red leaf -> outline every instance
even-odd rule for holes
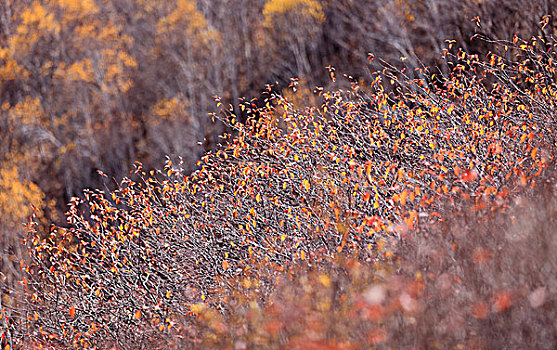
[[[475,318],[479,319],[483,319],[487,317],[489,313],[489,307],[487,303],[483,302],[476,302],[472,308],[472,313]]]
[[[512,302],[511,295],[506,291],[503,291],[499,292],[495,295],[494,300],[493,306],[496,312],[501,312],[506,310],[511,306]]]

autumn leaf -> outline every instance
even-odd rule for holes
[[[369,202],[370,198],[371,198],[371,194],[369,192],[365,192],[363,195],[363,198],[365,202]]]
[[[536,147],[532,150],[531,155],[532,159],[535,159],[538,151],[538,147]]]
[[[474,169],[468,169],[462,172],[462,181],[467,182],[471,182],[475,180],[478,176],[478,174],[476,170]]]
[[[413,229],[415,225],[417,218],[417,212],[415,211],[410,211],[404,221],[409,229]]]
[[[512,299],[511,294],[507,291],[501,291],[497,293],[494,295],[493,307],[496,312],[502,312],[506,310],[510,307],[512,303]]]
[[[483,302],[478,302],[473,305],[472,309],[472,313],[475,318],[482,319],[486,318],[489,314],[489,306],[487,303]]]
[[[406,201],[408,194],[408,190],[404,190],[400,195],[400,199],[401,205],[405,206],[406,205]]]

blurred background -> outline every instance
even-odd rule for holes
[[[510,39],[518,31],[523,38],[541,34],[540,21],[543,15],[553,15],[556,1],[489,0],[205,0],[0,0],[0,269],[9,280],[15,281],[23,249],[19,243],[24,235],[23,225],[33,210],[45,225],[64,222],[65,203],[73,196],[79,196],[84,188],[104,187],[98,169],[117,180],[127,175],[136,160],[149,168],[161,168],[165,156],[183,157],[186,168],[191,170],[203,152],[216,146],[224,128],[211,122],[210,113],[216,110],[215,95],[239,114],[238,105],[242,98],[259,104],[260,91],[269,83],[280,91],[294,78],[298,79],[300,92],[311,97],[314,87],[330,84],[328,66],[336,67],[337,74],[347,74],[363,84],[377,66],[368,63],[368,52],[396,66],[403,63],[408,67],[437,66],[444,70],[441,53],[448,39],[472,53],[487,54],[487,42],[470,40],[476,31],[491,39]],[[554,23],[549,21],[550,32],[555,34]],[[479,16],[480,22],[470,20]]]

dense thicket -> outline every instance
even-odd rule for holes
[[[469,40],[477,24],[469,20],[478,15],[482,20],[478,31],[490,39],[509,39],[517,30],[525,37],[554,34],[551,18],[542,31],[539,22],[542,15],[554,13],[552,0],[526,2],[515,0],[470,2],[437,0],[415,1],[394,0],[362,1],[274,0],[270,1],[118,0],[48,0],[2,0],[0,4],[0,190],[3,196],[15,199],[7,206],[0,198],[0,225],[2,244],[2,269],[12,280],[17,277],[17,261],[21,260],[20,228],[30,211],[30,203],[35,204],[46,228],[50,222],[62,223],[67,201],[74,196],[80,196],[83,188],[97,188],[102,186],[96,171],[101,170],[119,180],[129,172],[134,161],[139,160],[148,168],[159,168],[165,155],[182,157],[186,172],[193,170],[203,151],[214,148],[223,129],[222,124],[212,124],[206,113],[214,111],[213,95],[219,95],[225,105],[231,104],[242,121],[248,116],[239,109],[239,97],[255,98],[257,106],[262,106],[261,87],[278,80],[275,90],[280,91],[292,77],[298,78],[306,96],[312,97],[313,86],[328,84],[324,67],[334,65],[366,85],[374,79],[368,74],[379,66],[368,64],[368,51],[395,65],[402,56],[408,73],[422,65],[439,66],[444,73],[449,71],[439,55],[446,39],[456,39],[469,53],[485,53],[493,47],[487,42]]]
[[[399,241],[386,240],[378,246],[378,256],[392,254],[392,258],[386,261],[337,260],[330,264],[300,264],[281,276],[275,291],[267,297],[254,277],[235,280],[234,288],[227,294],[229,309],[224,315],[202,304],[194,305],[199,314],[195,324],[197,333],[182,328],[172,334],[188,334],[186,338],[174,338],[174,344],[195,348],[240,349],[260,348],[269,349],[461,349],[553,349],[557,341],[557,328],[554,321],[557,314],[556,284],[557,260],[553,253],[557,243],[554,231],[556,224],[555,169],[543,175],[533,191],[524,191],[513,198],[505,213],[490,214],[477,211],[473,201],[441,213],[442,219],[434,223],[418,223],[420,233]]]
[[[12,347],[46,344],[62,348],[75,347],[159,348],[194,346],[196,342],[219,340],[215,333],[249,334],[254,315],[239,324],[219,322],[214,310],[236,313],[246,307],[233,295],[255,293],[247,299],[252,310],[269,300],[271,310],[296,293],[297,282],[329,294],[298,269],[304,264],[333,269],[318,279],[324,287],[343,285],[356,288],[351,298],[358,298],[362,284],[385,275],[364,275],[363,280],[330,282],[345,273],[335,267],[338,257],[347,256],[376,265],[380,270],[396,268],[403,275],[368,292],[368,304],[355,304],[357,314],[366,313],[382,328],[349,316],[339,327],[355,322],[356,331],[345,336],[356,347],[387,341],[394,347],[409,345],[405,334],[398,334],[397,324],[415,328],[415,348],[427,348],[436,343],[454,346],[475,338],[480,345],[500,342],[514,348],[531,338],[527,335],[514,339],[488,337],[509,322],[520,319],[525,326],[538,311],[536,329],[545,325],[554,313],[554,261],[540,252],[536,259],[522,264],[511,257],[535,255],[533,246],[522,249],[519,243],[554,246],[550,228],[540,227],[521,238],[523,227],[509,225],[518,196],[527,195],[554,162],[556,121],[555,41],[540,36],[527,41],[517,38],[497,43],[502,54],[473,55],[450,45],[443,53],[448,73],[424,69],[408,77],[406,71],[387,68],[370,76],[371,84],[348,81],[346,90],[319,90],[319,106],[299,110],[269,87],[262,108],[250,102],[237,106],[246,119],[226,108],[214,116],[233,132],[219,148],[205,154],[190,176],[186,162],[167,160],[164,170],[150,171],[138,163],[132,177],[123,180],[115,191],[85,191],[83,197],[71,199],[66,228],[53,227],[50,233],[43,232],[37,222],[29,224],[30,263],[22,263],[24,297],[3,309],[3,341]],[[279,346],[291,340],[300,347],[312,343],[299,339],[288,328],[267,346]],[[451,332],[472,315],[494,327],[482,335],[482,321],[460,333]],[[502,216],[501,226],[510,228],[504,233],[489,231],[483,222],[511,210],[511,216]],[[385,299],[379,295],[400,293],[391,306],[374,316],[367,305],[379,307]],[[448,291],[456,280],[466,282],[451,304],[436,289]],[[295,270],[300,279],[290,287],[271,294],[277,284],[286,277]],[[345,339],[333,325],[322,333],[330,346]],[[341,292],[339,307],[354,302],[343,291],[333,289],[333,303]],[[555,331],[550,325],[539,346],[550,344]],[[401,320],[399,311],[412,314],[429,309],[437,310]],[[476,266],[486,266],[484,280],[477,278]],[[416,279],[408,291],[405,278],[414,273]],[[308,311],[300,322],[310,322],[315,315]],[[527,297],[533,312],[522,310]],[[440,319],[450,328],[434,328]],[[206,328],[202,320],[217,320]],[[244,346],[260,338],[242,340]],[[523,301],[512,309],[516,297]],[[465,310],[452,310],[462,304]],[[548,206],[548,221],[553,217]]]

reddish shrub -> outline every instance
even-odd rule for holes
[[[490,54],[485,59],[460,51],[444,53],[453,69],[449,76],[437,76],[425,70],[426,79],[407,79],[403,73],[387,69],[376,74],[370,88],[354,84],[349,91],[322,92],[323,106],[302,111],[293,110],[287,100],[271,94],[263,109],[248,103],[241,107],[250,116],[244,124],[237,121],[235,114],[223,112],[220,117],[235,132],[220,149],[205,155],[192,176],[185,176],[180,165],[168,161],[164,170],[147,172],[139,163],[131,179],[125,179],[114,192],[88,191],[70,203],[67,229],[55,228],[49,233],[31,231],[28,242],[32,259],[23,284],[28,292],[23,305],[12,311],[15,319],[3,334],[13,344],[49,340],[61,347],[165,348],[175,343],[192,344],[208,336],[218,347],[231,339],[214,336],[230,329],[225,322],[209,323],[206,328],[195,328],[196,315],[209,322],[217,319],[215,310],[235,309],[226,295],[236,276],[256,284],[253,297],[265,300],[281,274],[296,263],[309,264],[331,263],[335,256],[347,254],[363,261],[395,261],[378,269],[408,271],[412,279],[390,272],[384,275],[384,285],[365,294],[377,304],[363,313],[371,320],[403,313],[402,325],[419,325],[421,347],[432,347],[431,338],[456,346],[466,340],[490,343],[493,339],[463,328],[476,302],[488,302],[500,321],[516,306],[519,294],[510,281],[495,279],[496,273],[516,267],[507,260],[519,253],[517,245],[509,245],[503,260],[499,259],[500,244],[479,235],[472,246],[465,225],[489,222],[492,213],[507,211],[515,196],[534,186],[554,157],[555,123],[554,43],[523,42],[517,44],[503,43],[517,55],[510,60]],[[328,313],[331,331],[321,326],[323,314],[301,313],[305,304],[313,305],[306,292],[318,284],[298,281],[303,292],[286,292],[277,301],[293,306],[286,311],[291,324],[284,329],[273,323],[262,328],[278,334],[261,340],[261,346],[275,344],[274,337],[297,344],[339,346],[365,335],[366,342],[407,346],[404,327],[384,327],[351,319],[355,301],[330,277],[332,301],[344,305],[339,314]],[[498,281],[489,288],[465,289],[455,303],[445,303],[460,282],[475,281],[479,273]],[[375,278],[362,272],[359,262],[351,262],[342,278]],[[245,311],[250,323],[269,316],[263,313]],[[543,290],[530,297],[530,304],[542,305]],[[334,326],[335,321],[344,318],[355,327]],[[430,279],[440,292],[429,298]],[[315,329],[316,334],[299,335],[300,329]],[[250,309],[261,309],[255,299],[251,299]],[[457,306],[466,311],[444,312]],[[390,296],[382,305],[382,292]],[[436,295],[444,298],[429,305]],[[454,259],[458,264],[446,270]]]

